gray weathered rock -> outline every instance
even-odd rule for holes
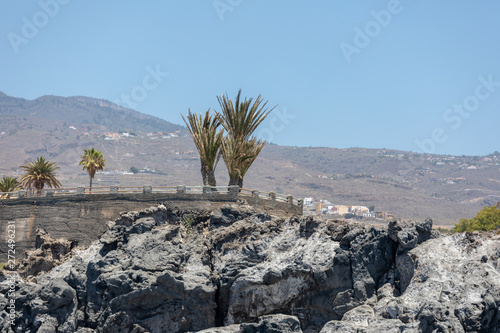
[[[498,259],[500,255],[500,236],[484,233],[469,234],[465,233],[430,240],[412,249],[406,257],[413,272],[403,293],[399,296],[390,284],[385,285],[377,291],[379,299],[356,308],[345,314],[341,321],[332,321],[325,325],[321,332],[379,332],[384,331],[393,332],[500,332],[500,272]]]
[[[220,232],[214,231],[213,240],[221,246],[214,262],[214,267],[221,275],[219,299],[220,311],[226,325],[252,321],[265,314],[281,312],[299,317],[304,327],[313,326],[320,328],[330,318],[341,318],[344,312],[358,305],[374,292],[374,288],[377,282],[392,265],[393,250],[394,244],[382,229],[356,224],[332,221],[317,221],[311,218],[278,220],[263,224],[250,223],[245,220],[237,221]],[[241,235],[239,240],[233,235]]]
[[[35,247],[36,249],[27,253],[27,258],[21,261],[17,271],[22,277],[35,276],[43,272],[46,272],[59,265],[64,261],[71,251],[74,246],[73,243],[61,238],[59,239],[54,239],[44,230],[40,228],[37,228],[36,233]]]
[[[0,296],[1,332],[70,332],[89,333],[118,332],[134,333],[147,332],[400,332],[500,332],[500,236],[489,234],[461,234],[437,238],[430,220],[423,222],[394,222],[385,228],[344,221],[325,220],[311,217],[293,218],[272,217],[248,207],[226,206],[215,212],[171,210],[161,205],[141,212],[122,213],[120,219],[110,224],[102,238],[86,250],[72,250],[72,258],[33,280],[19,280],[16,284],[16,317],[14,326],[6,325],[7,297]],[[6,295],[10,285],[5,281],[0,284],[0,295]]]
[[[223,327],[211,328],[204,330],[198,332],[200,333],[237,333],[241,332],[248,333],[257,333],[261,332],[272,333],[302,333],[300,322],[296,317],[282,314],[276,314],[274,315],[260,316],[257,323],[247,323],[235,324]]]

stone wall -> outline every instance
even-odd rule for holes
[[[19,260],[25,251],[34,248],[36,228],[42,227],[54,238],[64,238],[74,242],[81,246],[87,246],[104,232],[108,221],[113,221],[118,218],[120,212],[141,210],[161,203],[173,208],[188,210],[214,210],[220,208],[223,204],[242,202],[270,211],[277,210],[287,214],[302,214],[302,207],[292,203],[248,197],[242,198],[237,191],[231,191],[227,193],[213,192],[205,189],[203,193],[187,193],[181,189],[175,193],[118,193],[83,195],[26,197],[22,198],[0,200],[0,262],[7,262],[8,223],[13,221],[15,226],[16,256]]]
[[[250,205],[266,210],[278,210],[293,214],[302,215],[303,211],[303,200],[299,199],[295,205],[294,198],[291,196],[287,196],[286,201],[277,200],[276,194],[274,192],[270,192],[267,196],[264,196],[256,190],[253,190],[251,196],[245,196],[245,201]]]

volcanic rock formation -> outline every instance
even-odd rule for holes
[[[0,332],[198,332],[500,332],[500,236],[489,233],[459,234],[443,236],[432,230],[432,221],[416,222],[391,222],[388,227],[377,227],[354,222],[331,220],[313,217],[280,217],[258,212],[248,206],[226,206],[214,212],[175,210],[162,205],[139,212],[122,213],[119,219],[109,224],[105,234],[88,249],[72,249],[71,258],[50,271],[28,279],[19,279],[16,284],[15,317],[11,326],[7,297],[10,281],[0,282]],[[38,273],[37,269],[30,269],[28,260],[24,272]]]

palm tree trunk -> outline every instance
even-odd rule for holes
[[[202,163],[201,172],[203,185],[206,186],[208,185],[208,174],[207,172],[203,166],[203,165]]]
[[[202,160],[201,162],[201,173],[204,187],[205,186],[216,186],[216,181],[215,174],[214,170],[208,170],[207,166],[206,165]]]
[[[90,178],[90,183],[89,194],[91,194],[92,185],[92,181],[93,179],[91,176]]]
[[[230,177],[228,186],[238,185],[238,182],[236,178],[232,177]]]
[[[212,170],[207,173],[207,185],[210,186],[216,186],[216,180],[215,175],[213,170]]]
[[[243,178],[242,178],[238,176],[232,176],[234,177],[230,177],[229,186],[238,185],[241,189],[243,186]]]

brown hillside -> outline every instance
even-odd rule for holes
[[[302,197],[326,199],[336,204],[375,206],[377,211],[392,211],[396,217],[418,219],[432,217],[437,225],[453,225],[462,217],[471,217],[484,206],[500,201],[500,152],[484,157],[432,155],[382,149],[370,149],[354,148],[344,149],[311,147],[307,148],[278,146],[270,144],[263,151],[246,176],[244,183],[245,187]],[[122,174],[98,174],[94,185],[153,185],[202,184],[197,153],[185,129],[163,120],[120,107],[110,102],[86,97],[68,97],[45,96],[32,101],[0,95],[0,175],[20,175],[19,166],[41,155],[60,164],[59,175],[64,186],[87,185],[87,176],[77,164],[83,149],[93,147],[103,151],[108,161],[105,171],[129,171],[130,167],[147,168],[156,173]],[[222,159],[216,172],[218,184],[225,185],[228,179]]]

